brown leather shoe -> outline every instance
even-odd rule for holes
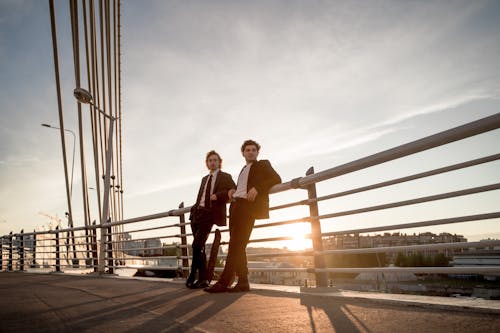
[[[247,292],[251,289],[250,288],[248,283],[237,283],[235,287],[231,288],[228,289],[228,292]]]
[[[203,290],[209,293],[221,293],[229,291],[227,290],[229,289],[225,286],[219,283],[217,283],[212,286],[203,289]]]

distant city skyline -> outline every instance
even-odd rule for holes
[[[353,1],[319,2],[285,1],[253,2],[237,1],[185,2],[163,1],[131,2],[122,1],[122,46],[124,209],[126,219],[177,208],[180,202],[190,205],[194,202],[200,178],[208,172],[204,165],[205,152],[216,149],[224,159],[223,168],[235,178],[244,162],[239,150],[242,141],[251,137],[262,145],[260,157],[269,159],[285,181],[302,176],[311,165],[320,171],[490,115],[500,112],[500,1],[413,2],[382,1],[375,4]],[[39,212],[63,218],[67,208],[59,134],[39,126],[43,123],[58,125],[48,3],[38,1],[0,1],[0,210],[0,234],[32,230],[50,221]],[[323,195],[497,153],[500,131],[495,131],[318,184],[318,194]],[[499,182],[500,163],[496,161],[471,169],[320,203],[321,214]],[[467,197],[322,221],[325,231],[498,211],[499,190]],[[56,1],[65,127],[73,130],[77,128],[68,2]],[[425,228],[432,232],[457,232],[472,240],[500,236],[499,219]],[[274,230],[254,229],[253,238],[272,237],[289,233],[298,237],[290,248],[308,246],[300,236],[310,231],[307,225],[299,224]],[[73,196],[75,226],[83,226],[82,186],[79,166],[75,168]],[[270,214],[272,222],[309,215],[306,206]],[[272,205],[306,198],[305,192],[292,191],[271,196]],[[95,193],[91,193],[91,219],[99,221]],[[165,224],[165,220],[147,222],[151,225]],[[287,246],[285,242],[273,244],[278,247]],[[90,165],[90,146],[86,156]]]

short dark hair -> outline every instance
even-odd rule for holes
[[[261,147],[256,141],[252,140],[245,140],[241,147],[241,152],[243,153],[246,147],[246,146],[253,145],[256,147],[258,152],[259,152]]]
[[[209,151],[206,155],[206,157],[205,162],[207,163],[210,156],[214,155],[218,157],[220,165],[219,164],[219,168],[222,168],[222,159],[218,153],[214,150]]]

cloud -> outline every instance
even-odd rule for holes
[[[0,160],[0,164],[14,166],[32,165],[33,163],[37,163],[41,161],[38,157],[22,156],[17,156],[15,157],[9,157],[5,160]]]

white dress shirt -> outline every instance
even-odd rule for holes
[[[218,169],[210,172],[208,176],[212,175],[211,187],[210,191],[210,195],[214,194],[213,193],[216,180],[218,173],[220,169]],[[200,199],[199,206],[204,207],[205,207],[205,196],[206,190],[208,183],[208,177],[207,180],[204,185],[203,192],[202,190],[202,195]]]
[[[246,165],[241,172],[238,178],[237,184],[237,188],[234,194],[233,193],[233,197],[238,198],[242,198],[247,199],[247,188],[249,172],[253,162],[251,162]]]

